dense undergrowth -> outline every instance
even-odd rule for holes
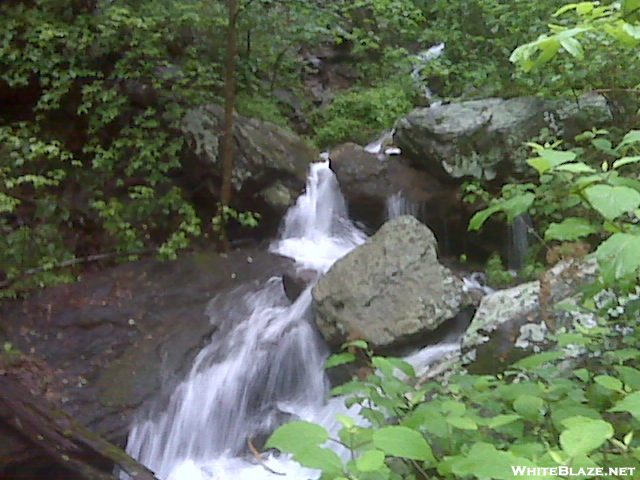
[[[195,105],[222,101],[226,20],[225,3],[201,0],[115,1],[8,0],[0,4],[0,97],[4,106],[0,114],[0,247],[1,295],[14,296],[31,288],[73,278],[77,271],[57,268],[97,254],[128,260],[143,251],[155,251],[169,259],[204,234],[213,233],[210,217],[197,209],[191,196],[178,181],[184,146],[179,127],[184,111]],[[513,71],[506,59],[507,52],[547,27],[543,13],[558,6],[560,1],[524,2],[485,0],[461,2],[381,0],[288,2],[263,0],[242,2],[238,25],[238,111],[307,132],[309,139],[324,147],[348,140],[364,142],[390,126],[399,115],[424,102],[423,91],[428,84],[440,98],[539,92],[539,81]],[[305,60],[305,53],[328,47],[334,54],[322,68],[346,65],[354,73],[349,85],[329,86],[323,102],[310,100],[308,78],[323,78],[317,66]],[[420,54],[439,42],[447,43],[442,57],[423,64]],[[611,71],[605,62],[600,70]]]
[[[539,231],[537,235],[548,257],[579,262],[590,250],[598,263],[598,278],[578,292],[575,303],[554,306],[569,311],[570,322],[553,326],[545,339],[548,350],[528,357],[492,375],[470,375],[461,364],[436,380],[416,377],[412,367],[402,360],[375,356],[362,341],[344,345],[350,351],[330,357],[328,367],[356,360],[353,349],[362,349],[372,372],[366,379],[356,379],[332,390],[335,395],[345,395],[346,406],[358,404],[364,421],[340,415],[341,429],[335,439],[319,425],[303,422],[288,423],[274,432],[267,445],[291,454],[302,465],[321,470],[323,479],[439,479],[592,478],[636,478],[640,473],[640,293],[638,278],[640,271],[640,185],[638,170],[640,159],[640,130],[632,129],[618,133],[595,129],[579,134],[574,147],[565,148],[561,141],[549,137],[544,143],[531,142],[532,156],[527,163],[537,172],[538,181],[504,186],[497,199],[475,189],[472,194],[484,198],[488,205],[471,219],[469,229],[479,229],[491,215],[504,214],[509,223],[524,212],[532,215]],[[549,32],[515,50],[510,57],[524,72],[537,69],[549,74],[569,56],[569,62],[590,63],[584,45],[611,52],[615,43],[619,61],[640,45],[640,1],[600,5],[589,1],[565,6],[555,14],[569,18],[566,26],[551,25]],[[608,87],[636,93],[637,85],[627,86],[628,77],[624,74]],[[336,442],[350,454],[345,461],[327,446]]]

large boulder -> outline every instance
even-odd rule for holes
[[[235,143],[234,168],[232,176],[233,188],[243,196],[249,197],[246,202],[251,203],[257,200],[265,203],[275,211],[282,213],[294,202],[305,183],[307,168],[310,162],[317,160],[319,153],[308,145],[302,138],[287,130],[272,123],[249,118],[234,114],[234,126],[233,131]],[[182,130],[191,149],[184,162],[191,171],[184,173],[192,183],[196,183],[201,186],[208,178],[216,178],[215,186],[221,174],[222,150],[222,138],[224,127],[224,111],[219,105],[208,105],[190,110],[185,114],[182,124]],[[210,192],[214,197],[218,192]]]
[[[595,279],[597,272],[597,264],[594,259],[583,263],[575,259],[562,261],[541,276],[538,280],[507,289],[494,292],[483,297],[478,309],[462,339],[463,361],[468,364],[467,369],[473,373],[493,373],[526,356],[543,351],[549,347],[548,339],[550,331],[555,331],[563,327],[570,330],[577,325],[589,326],[595,324],[591,315],[586,315],[576,311],[555,309],[556,305],[561,302],[574,303],[579,286]]]
[[[470,301],[464,292],[461,280],[438,262],[436,251],[436,239],[429,229],[411,216],[402,216],[388,222],[368,241],[338,261],[318,283],[313,290],[316,309],[316,322],[325,339],[331,344],[335,345],[349,338],[360,338],[366,340],[375,348],[385,348],[399,346],[436,329],[445,322],[454,318]]]
[[[371,231],[375,231],[387,220],[399,214],[411,214],[427,225],[438,235],[444,236],[446,229],[458,233],[458,223],[462,226],[461,232],[466,231],[466,219],[460,215],[464,210],[457,187],[445,184],[426,172],[417,170],[395,157],[383,158],[367,151],[362,147],[353,143],[345,143],[330,151],[331,167],[335,173],[348,205],[350,217],[363,224]],[[443,229],[443,221],[446,217],[448,227]]]
[[[508,99],[494,98],[461,102],[417,109],[397,122],[394,142],[415,165],[432,173],[456,179],[465,178],[506,181],[512,178],[523,178],[531,175],[531,170],[526,163],[529,153],[521,144],[536,137],[544,127],[569,139],[584,129],[611,119],[611,114],[604,98],[599,95],[585,95],[576,103],[549,101],[534,97],[520,97]]]
[[[45,363],[55,376],[60,407],[95,432],[120,445],[124,443],[132,417],[143,402],[168,389],[189,371],[193,358],[210,339],[216,328],[206,311],[210,301],[217,294],[277,275],[294,272],[293,263],[282,257],[263,252],[246,250],[233,252],[227,256],[204,253],[187,256],[171,262],[144,260],[90,275],[80,282],[48,289],[24,301],[6,304],[0,308],[0,344],[7,342],[14,348]],[[4,463],[22,461],[37,454],[32,447],[10,432],[0,428],[0,472]]]

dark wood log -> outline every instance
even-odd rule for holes
[[[118,480],[115,475],[103,469],[98,465],[116,465],[135,480],[158,480],[153,473],[122,450],[91,431],[35,393],[9,374],[0,374],[0,420],[12,427],[34,444],[41,448],[50,458],[67,468],[76,472],[87,480]]]

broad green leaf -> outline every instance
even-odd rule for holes
[[[522,418],[518,415],[514,414],[502,414],[504,415],[499,415],[493,418],[488,422],[487,426],[490,428],[498,428],[513,422]]]
[[[391,357],[387,357],[387,360],[396,368],[402,372],[407,376],[412,378],[416,376],[415,370],[412,365],[405,361],[398,358]]]
[[[584,50],[579,40],[575,38],[568,38],[561,40],[561,44],[564,49],[570,54],[574,57],[581,59],[584,57]]]
[[[304,421],[297,421],[285,424],[276,429],[267,441],[265,446],[269,448],[276,448],[284,452],[291,453],[296,453],[302,451],[308,447],[314,445],[318,445],[327,441],[329,437],[328,432],[322,427],[316,424]]]
[[[573,458],[581,455],[585,455],[596,449],[609,439],[613,437],[614,430],[610,423],[602,420],[595,420],[585,417],[571,417],[562,422],[570,427],[560,435],[560,444],[563,450]]]
[[[598,228],[592,224],[585,218],[571,217],[564,220],[560,223],[552,223],[546,231],[544,236],[546,241],[547,240],[572,241],[586,237],[597,232]]]
[[[552,404],[551,413],[552,422],[556,429],[561,430],[567,427],[564,423],[567,419],[574,417],[584,417],[596,420],[601,420],[602,418],[598,411],[585,405],[569,400],[565,400],[563,401]]]
[[[563,164],[554,168],[554,170],[559,171],[566,171],[572,173],[593,173],[597,171],[583,162],[572,162],[570,163]]]
[[[476,212],[469,222],[469,230],[479,230],[488,218],[495,213],[500,212],[504,212],[507,216],[507,220],[510,224],[514,219],[514,218],[528,210],[536,197],[532,192],[527,192],[520,195],[515,196],[507,200],[503,200],[486,209]]]
[[[539,397],[528,395],[520,395],[514,402],[513,406],[515,411],[524,418],[530,420],[535,420],[539,418],[544,404],[543,400]]]
[[[365,472],[370,472],[380,470],[386,468],[385,461],[385,455],[382,451],[378,450],[370,450],[366,452],[356,460],[356,465],[359,470]]]
[[[616,233],[603,242],[596,251],[596,256],[598,259],[603,275],[607,281],[623,278],[635,273],[640,267],[640,236],[626,233]]]
[[[503,480],[511,480],[515,478],[511,467],[515,465],[531,468],[537,466],[526,458],[516,456],[509,452],[497,450],[493,445],[483,442],[479,442],[474,445],[466,455],[459,455],[451,464],[451,469],[457,478],[473,478]]]
[[[311,445],[294,453],[293,458],[302,465],[313,469],[317,469],[334,476],[342,473],[343,469],[343,464],[339,456],[334,451],[327,448],[323,448],[316,445]]]
[[[627,145],[640,142],[640,130],[631,130],[624,136],[622,142],[616,147],[616,151]]]
[[[347,342],[341,345],[341,349],[345,349],[349,347],[354,347],[363,349],[367,350],[368,346],[367,342],[363,340],[356,340],[348,342]]]
[[[587,187],[584,191],[585,195],[593,207],[607,219],[612,220],[627,212],[635,210],[640,204],[640,192],[625,186],[614,186],[600,184]]]
[[[535,354],[520,360],[512,365],[515,367],[530,370],[542,365],[558,359],[564,356],[564,352],[542,352],[544,353]]]
[[[634,156],[630,157],[625,157],[621,158],[618,160],[614,161],[612,168],[615,169],[619,168],[625,165],[636,163],[640,162],[640,156]]]
[[[630,387],[635,390],[640,390],[640,370],[632,367],[624,366],[614,366],[615,369],[622,378],[624,384]]]
[[[640,39],[640,26],[624,22],[622,27],[623,29],[627,34],[635,39]]]
[[[389,455],[417,460],[430,461],[434,460],[433,454],[430,447],[421,434],[416,431],[406,427],[400,426],[391,426],[382,428],[373,434],[373,442],[376,447]]]
[[[608,411],[617,412],[630,412],[632,416],[638,420],[640,420],[640,391],[638,391],[628,395]]]
[[[576,156],[574,152],[559,151],[551,149],[543,149],[539,151],[539,157],[532,158],[527,161],[528,164],[536,170],[541,175],[549,170],[565,163],[571,162],[575,160]]]
[[[606,375],[599,375],[594,378],[595,382],[607,389],[617,391],[621,391],[623,385],[621,381],[614,377]]]
[[[477,430],[477,426],[476,422],[471,419],[467,417],[446,417],[446,422],[455,427],[459,429],[468,430]]]
[[[330,368],[348,363],[353,362],[356,358],[354,354],[347,352],[336,354],[330,356],[328,360],[325,363],[324,368]]]

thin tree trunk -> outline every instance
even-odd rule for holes
[[[153,473],[116,446],[89,430],[64,412],[58,409],[42,397],[33,393],[18,380],[5,373],[0,373],[0,421],[10,425],[26,438],[39,447],[53,460],[89,480],[118,480],[113,474],[97,466],[104,463],[116,465],[136,480],[157,480]]]
[[[222,179],[220,202],[221,210],[219,213],[222,239],[224,249],[228,251],[228,240],[226,230],[226,208],[230,206],[231,201],[232,187],[231,180],[234,166],[233,114],[235,103],[235,62],[237,54],[237,32],[238,0],[228,0],[227,56],[226,63],[225,88],[225,128],[223,146]]]

